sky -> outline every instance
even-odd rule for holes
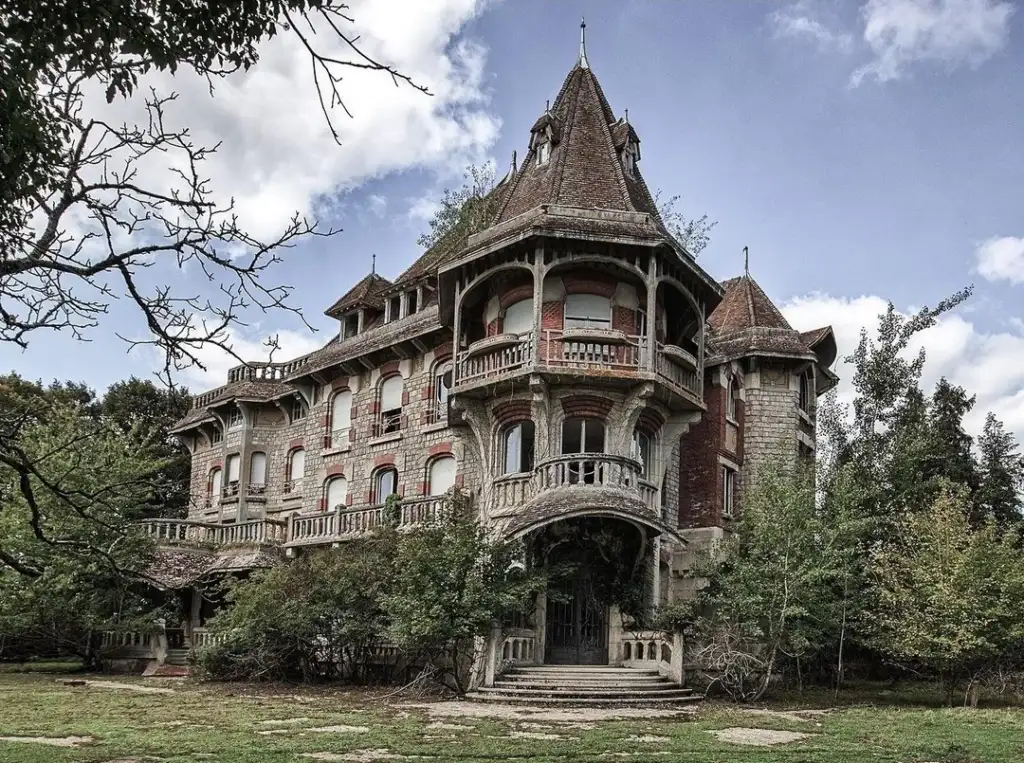
[[[212,97],[205,82],[187,74],[153,76],[146,84],[177,95],[172,116],[188,126],[195,140],[221,146],[206,164],[212,186],[256,236],[273,236],[296,211],[340,233],[299,243],[266,276],[295,287],[293,298],[317,333],[290,314],[255,314],[229,337],[240,356],[259,360],[268,334],[281,337],[276,361],[303,354],[327,342],[336,326],[321,312],[368,271],[374,254],[378,272],[393,278],[421,253],[416,243],[444,188],[459,186],[467,164],[493,161],[502,176],[514,150],[525,153],[530,127],[556,93],[578,56],[580,17],[586,15],[588,60],[617,116],[626,109],[642,145],[641,169],[650,187],[681,198],[683,212],[718,221],[699,263],[718,279],[741,274],[744,246],[749,247],[751,273],[799,330],[832,324],[843,354],[854,349],[862,326],[872,327],[889,300],[903,313],[933,304],[970,283],[976,287],[972,298],[920,338],[927,352],[926,385],[945,375],[978,397],[967,426],[975,434],[991,409],[1024,441],[1024,112],[1024,11],[1010,0],[839,0],[722,3],[709,0],[355,0],[351,12],[365,48],[429,88],[430,97],[372,73],[350,72],[340,86],[351,117],[333,111],[342,145],[333,142],[313,89],[309,61],[295,39],[285,34],[266,45],[255,69],[219,82]],[[30,378],[83,380],[99,389],[127,375],[149,375],[160,365],[152,349],[128,347],[117,337],[139,318],[122,300],[83,343],[63,334],[35,335],[26,351],[0,346],[0,367]],[[221,385],[234,359],[211,350],[179,379],[196,391]],[[197,290],[208,288],[196,272],[170,272],[158,262],[147,276]],[[90,108],[109,119],[132,119],[140,104],[91,99]],[[849,398],[849,367],[840,361],[841,394]]]

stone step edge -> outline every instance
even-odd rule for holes
[[[594,698],[544,697],[520,697],[506,695],[472,692],[466,695],[467,699],[480,702],[517,705],[521,704],[542,705],[593,706],[629,706],[668,705],[694,703],[704,700],[704,696],[694,694],[660,698],[622,698],[616,699]]]
[[[571,696],[594,697],[598,696],[621,697],[641,697],[645,696],[660,697],[674,695],[680,695],[684,696],[692,694],[692,689],[675,687],[668,687],[660,689],[649,689],[640,691],[628,689],[602,689],[598,690],[584,689],[526,689],[502,687],[478,687],[477,692],[488,694],[504,694],[512,696]]]

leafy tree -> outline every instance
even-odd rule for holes
[[[456,492],[435,520],[412,531],[398,534],[393,585],[383,601],[390,620],[388,634],[397,645],[441,672],[459,693],[464,693],[468,684],[468,669],[477,657],[478,639],[488,636],[495,621],[507,613],[521,612],[526,601],[542,586],[542,578],[538,572],[522,571],[519,563],[525,552],[519,544],[496,539],[473,517],[463,496]]]
[[[993,517],[999,527],[1008,527],[1021,523],[1021,492],[1024,487],[1024,457],[1019,454],[1014,435],[1006,431],[1002,423],[991,412],[987,415],[982,435],[978,439],[980,484],[975,501],[978,510],[982,515]]]
[[[1024,636],[1024,561],[1015,532],[999,535],[992,521],[973,531],[967,519],[971,502],[967,488],[946,481],[930,508],[905,514],[897,524],[892,540],[872,551],[868,571],[870,605],[864,609],[864,631],[871,645],[897,663],[926,668],[942,677],[951,696],[955,685],[993,659],[1020,645]]]
[[[699,573],[708,583],[698,596],[696,629],[705,645],[697,659],[715,670],[721,687],[737,699],[754,702],[766,692],[771,677],[785,661],[805,664],[840,639],[845,605],[839,593],[850,581],[861,527],[844,506],[827,513],[818,510],[814,481],[808,473],[772,465],[761,472],[755,488],[746,495],[736,531],[701,565]]]
[[[710,232],[717,225],[717,221],[709,221],[709,216],[705,214],[698,218],[688,218],[677,206],[682,197],[677,194],[663,199],[663,194],[660,189],[655,194],[654,201],[662,220],[669,232],[681,246],[695,258],[708,246],[711,240]]]
[[[465,183],[459,189],[445,189],[438,208],[428,222],[429,230],[418,238],[417,244],[426,249],[438,248],[447,251],[464,247],[469,236],[487,228],[497,211],[497,199],[493,193],[496,182],[494,165],[489,163],[481,166],[469,165],[464,174]]]
[[[364,680],[371,650],[381,642],[387,623],[387,615],[381,606],[393,566],[393,544],[389,537],[346,543],[344,548],[316,551],[279,567],[254,573],[251,577],[235,582],[226,593],[227,606],[210,621],[210,628],[226,637],[222,643],[204,649],[196,658],[201,674],[211,678],[234,680],[323,680],[338,677]]]
[[[943,377],[937,384],[929,404],[928,426],[929,434],[929,451],[924,463],[924,475],[926,479],[944,478],[964,486],[973,494],[980,487],[975,458],[972,451],[973,439],[963,428],[963,418],[974,406],[976,396],[969,396],[963,387],[952,385]]]
[[[64,403],[49,408],[46,417],[27,422],[12,448],[13,455],[0,450],[0,609],[0,632],[11,638],[48,644],[83,657],[90,665],[96,665],[98,632],[138,619],[150,608],[134,581],[144,578],[151,549],[150,542],[131,531],[131,524],[141,516],[140,510],[152,497],[151,480],[165,464],[156,457],[152,442],[135,431],[125,433],[87,415],[81,407]]]

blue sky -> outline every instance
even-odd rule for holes
[[[225,156],[212,174],[221,191],[238,199],[243,216],[261,230],[297,208],[345,231],[292,249],[273,276],[296,287],[295,299],[321,333],[312,337],[289,316],[253,316],[253,325],[233,335],[239,352],[257,352],[261,337],[280,330],[287,355],[306,351],[327,340],[332,327],[321,311],[367,271],[374,252],[381,273],[394,277],[420,253],[415,242],[433,201],[469,161],[495,160],[502,175],[514,148],[524,153],[529,127],[556,93],[577,55],[580,15],[587,14],[588,59],[617,115],[626,109],[642,141],[642,170],[651,188],[681,195],[685,212],[719,221],[700,263],[719,279],[741,272],[743,246],[750,246],[751,272],[800,329],[832,322],[846,350],[889,299],[901,310],[935,302],[970,282],[978,286],[971,302],[924,337],[930,356],[927,380],[946,374],[980,396],[975,426],[992,407],[1024,436],[1024,192],[1023,13],[1005,0],[849,0],[845,2],[579,2],[440,0],[430,3],[365,0],[352,8],[374,50],[390,56],[438,94],[432,100],[367,77],[348,79],[355,118],[344,125],[342,148],[325,139],[321,118],[307,88],[308,66],[281,42],[262,62],[265,72],[222,87],[213,102],[183,76],[158,83],[181,92],[200,134],[225,141]],[[99,388],[131,373],[150,374],[155,358],[145,351],[126,352],[112,332],[134,318],[117,305],[86,345],[65,336],[36,337],[26,352],[0,347],[0,366],[30,377],[83,379]],[[231,361],[209,355],[210,372],[181,375],[194,388],[216,386]]]

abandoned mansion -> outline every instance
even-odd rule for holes
[[[193,397],[191,412],[172,429],[193,457],[189,517],[147,522],[160,547],[163,581],[184,596],[208,577],[282,563],[315,547],[340,546],[382,522],[388,496],[400,496],[398,523],[411,526],[433,515],[451,487],[463,490],[480,521],[505,538],[522,538],[555,559],[575,559],[579,573],[550,604],[539,600],[534,616],[496,636],[490,649],[503,660],[533,665],[580,664],[615,666],[668,662],[671,644],[625,629],[613,603],[595,599],[593,582],[601,562],[586,549],[587,528],[610,529],[649,566],[651,603],[687,596],[693,550],[729,533],[760,463],[813,456],[815,446],[815,400],[838,381],[830,369],[838,352],[831,327],[797,332],[748,273],[721,283],[710,277],[667,229],[641,173],[641,142],[633,123],[614,114],[582,50],[556,97],[530,127],[527,151],[481,203],[488,218],[469,235],[458,226],[392,281],[372,271],[327,309],[337,332],[321,349],[286,363],[247,363],[230,370],[225,385]],[[203,643],[208,604],[196,594],[182,632],[167,642],[170,652]],[[481,678],[484,687],[494,680],[493,669]]]

